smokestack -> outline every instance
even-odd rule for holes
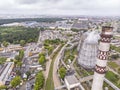
[[[96,63],[94,74],[92,88],[91,90],[103,90],[103,86],[104,78],[106,72],[106,68],[108,56],[110,47],[110,43],[112,36],[113,27],[103,26],[102,28],[101,39],[100,40],[98,53]]]

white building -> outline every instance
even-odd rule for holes
[[[79,88],[80,88],[80,84],[76,77],[73,75],[72,75],[65,76],[65,77],[64,81],[65,79],[65,83],[66,85],[68,90],[70,90],[74,88]],[[80,89],[78,89],[78,90],[79,90]]]

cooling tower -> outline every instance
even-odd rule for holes
[[[79,46],[79,51],[78,60],[78,64],[79,64],[83,67],[87,69],[90,69],[95,67],[97,52],[98,48],[98,44],[99,34],[95,31],[91,31],[93,32],[88,32],[84,33],[82,37],[81,38],[80,42],[78,46]]]

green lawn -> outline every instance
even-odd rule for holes
[[[119,67],[119,65],[114,62],[108,62],[108,66],[109,66],[114,69]]]
[[[120,77],[113,73],[114,72],[109,71],[107,72],[105,77],[113,83],[118,87],[120,88]]]
[[[45,88],[45,90],[54,90],[53,75],[53,69],[54,59],[51,63],[49,73],[46,83]]]

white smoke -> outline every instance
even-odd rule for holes
[[[85,43],[96,44],[97,44],[99,39],[100,39],[100,36],[98,32],[97,31],[94,31],[90,32],[85,33],[87,34],[87,38],[85,39]]]

